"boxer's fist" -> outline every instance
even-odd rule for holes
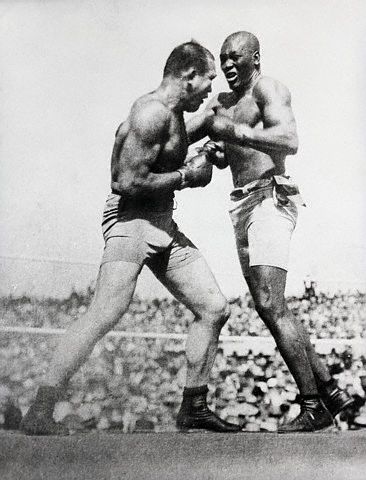
[[[224,142],[220,141],[216,142],[212,140],[207,142],[201,147],[197,148],[198,153],[207,153],[207,159],[214,165],[219,168],[223,168],[223,164],[225,160]]]
[[[212,177],[212,164],[207,158],[208,154],[204,152],[186,160],[183,167],[178,170],[182,176],[182,184],[181,189],[186,188],[190,188],[203,187],[207,185],[211,181]]]

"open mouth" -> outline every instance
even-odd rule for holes
[[[236,72],[235,71],[232,71],[225,73],[225,76],[228,82],[230,83],[234,83],[237,79],[238,77]]]

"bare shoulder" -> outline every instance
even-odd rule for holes
[[[279,102],[287,104],[291,103],[291,95],[288,87],[279,81],[271,77],[266,76],[262,76],[255,85],[253,89],[253,94],[257,99],[259,103],[266,104],[272,102]]]
[[[147,140],[153,141],[159,138],[162,133],[165,132],[170,120],[171,114],[170,110],[156,97],[152,94],[147,94],[135,101],[131,109],[130,118],[130,125],[133,130],[134,128],[135,133],[141,135]]]

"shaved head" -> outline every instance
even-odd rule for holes
[[[228,43],[235,45],[239,45],[245,48],[248,52],[252,54],[256,52],[259,52],[260,48],[259,42],[257,37],[253,34],[249,32],[243,31],[238,31],[228,36],[225,40],[223,46]]]
[[[260,48],[258,39],[254,34],[244,31],[239,31],[228,36],[223,43],[220,54],[220,60],[221,68],[226,77],[230,88],[235,91],[241,89],[256,75],[260,74]]]

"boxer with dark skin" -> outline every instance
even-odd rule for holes
[[[133,105],[126,121],[121,124],[116,134],[111,163],[111,183],[112,191],[107,200],[102,223],[105,246],[94,297],[87,313],[79,318],[64,335],[55,352],[44,386],[40,387],[35,400],[24,419],[21,428],[28,435],[68,434],[66,429],[53,421],[53,409],[69,379],[86,360],[97,342],[116,325],[130,304],[141,269],[145,263],[174,296],[193,312],[195,318],[190,328],[186,345],[187,375],[182,404],[177,419],[177,425],[180,430],[201,429],[224,432],[240,432],[240,426],[225,422],[208,409],[206,402],[207,385],[217,349],[219,334],[229,315],[228,305],[208,265],[197,249],[179,230],[172,218],[174,190],[202,187],[211,182],[212,166],[204,152],[186,162],[188,142],[183,113],[196,111],[211,91],[211,84],[216,75],[214,59],[210,52],[195,42],[188,42],[174,49],[166,63],[162,82],[157,89],[138,99]]]
[[[203,113],[192,118],[186,126],[191,144],[207,136],[218,142],[213,147],[211,160],[219,168],[230,167],[234,186],[232,216],[241,266],[257,311],[274,338],[278,348],[297,384],[302,399],[300,415],[288,424],[280,427],[279,433],[321,430],[332,426],[334,416],[353,402],[346,393],[339,389],[315,351],[308,334],[302,324],[287,308],[285,296],[287,269],[286,261],[276,257],[276,252],[281,252],[289,242],[297,217],[296,205],[291,201],[283,187],[275,186],[277,181],[289,183],[285,168],[286,156],[296,154],[298,147],[296,123],[291,105],[291,96],[287,87],[275,79],[262,75],[260,68],[260,52],[258,39],[250,32],[236,32],[228,37],[223,43],[220,54],[221,67],[231,90],[215,96]]]

